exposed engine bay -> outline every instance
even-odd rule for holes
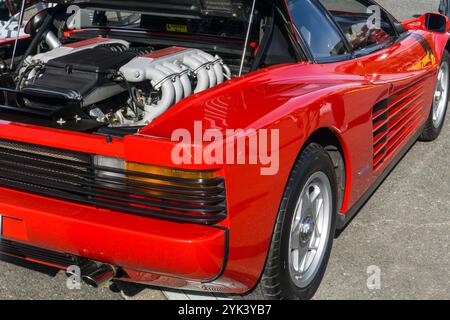
[[[24,29],[31,37],[0,48],[0,111],[1,119],[67,130],[123,135],[136,132],[162,115],[183,100],[193,95],[212,88],[231,79],[267,66],[296,62],[305,58],[296,43],[295,37],[282,11],[271,2],[257,2],[254,9],[249,2],[235,0],[218,3],[214,1],[170,1],[170,5],[162,1],[147,1],[135,3],[132,9],[122,10],[121,1],[111,0],[111,4],[101,1],[61,0],[54,6],[37,12],[27,23]]]
[[[68,121],[89,118],[113,127],[146,125],[155,119],[176,103],[191,95],[213,87],[231,78],[231,72],[218,55],[214,56],[201,50],[173,46],[155,51],[152,47],[131,47],[128,41],[103,38],[94,38],[66,45],[55,45],[54,50],[28,57],[18,74],[16,86],[24,95],[24,107],[46,113],[62,125]]]

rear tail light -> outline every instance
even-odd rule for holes
[[[224,219],[227,214],[224,178],[215,171],[198,171],[174,169],[124,161],[123,159],[107,157],[5,140],[0,139],[0,186],[21,190],[31,193],[125,213],[164,219],[204,224],[214,224]]]

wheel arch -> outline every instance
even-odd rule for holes
[[[335,128],[330,126],[331,127],[324,127],[316,128],[304,141],[301,145],[290,170],[290,175],[295,167],[295,163],[310,144],[315,143],[324,148],[328,153],[332,161],[335,166],[335,170],[343,172],[341,176],[341,181],[338,177],[338,184],[344,186],[343,191],[341,188],[338,210],[337,215],[340,211],[342,206],[342,202],[345,201],[348,195],[350,175],[350,162],[348,161],[349,157],[346,145],[339,131]],[[260,297],[262,293],[258,291],[258,284],[263,280],[265,267],[268,262],[270,250],[267,250],[267,254],[258,280],[248,293]],[[279,218],[279,211],[275,219],[272,233],[271,242],[274,241],[274,237],[278,235],[275,232],[276,225]],[[336,167],[336,156],[343,161]]]
[[[446,51],[450,52],[450,39],[449,37],[444,48],[444,50],[448,50]],[[443,52],[442,51],[441,58],[442,59]]]
[[[305,142],[300,150],[299,155],[302,153],[305,147],[312,143],[316,143],[322,146],[328,153],[335,167],[336,176],[338,184],[338,210],[340,211],[345,201],[348,194],[350,178],[350,163],[349,158],[344,140],[338,130],[332,127],[323,127],[314,131]]]

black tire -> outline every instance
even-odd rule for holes
[[[422,141],[433,141],[437,139],[441,132],[445,122],[446,112],[447,114],[448,105],[450,94],[447,94],[447,102],[443,118],[440,124],[436,126],[433,121],[433,113],[434,99],[433,95],[433,101],[431,109],[429,116],[422,133],[419,139]],[[446,62],[450,67],[450,55],[447,50],[445,50],[442,58],[441,65]],[[450,79],[449,78],[447,83],[450,83]]]
[[[331,251],[336,226],[337,186],[336,177],[333,163],[329,155],[320,145],[314,143],[307,146],[297,160],[291,174],[283,196],[282,202],[280,207],[268,256],[263,274],[259,283],[255,290],[251,294],[251,296],[268,300],[278,300],[282,299],[293,300],[307,300],[312,298],[316,292],[323,278],[328,262]],[[289,239],[294,212],[300,194],[308,180],[315,172],[323,172],[329,180],[331,187],[332,210],[331,225],[331,230],[326,241],[324,255],[316,275],[307,287],[301,288],[295,285],[291,278],[289,271]]]

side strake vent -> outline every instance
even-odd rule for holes
[[[383,163],[386,156],[386,146],[388,127],[388,100],[383,100],[374,106],[372,115],[373,127],[373,168],[376,169]]]
[[[372,116],[373,128],[373,169],[377,171],[383,164],[409,136],[417,127],[420,123],[421,119],[424,101],[424,86],[422,82],[418,82],[412,86],[397,93],[388,100],[384,100],[376,104],[373,108]]]
[[[195,223],[208,224],[217,223],[226,217],[225,185],[223,177],[219,177],[210,171],[191,171],[165,168],[135,163],[126,163],[125,169],[99,165],[94,160],[94,155],[40,146],[0,139],[0,186],[16,189],[40,195],[111,210],[143,216]]]

